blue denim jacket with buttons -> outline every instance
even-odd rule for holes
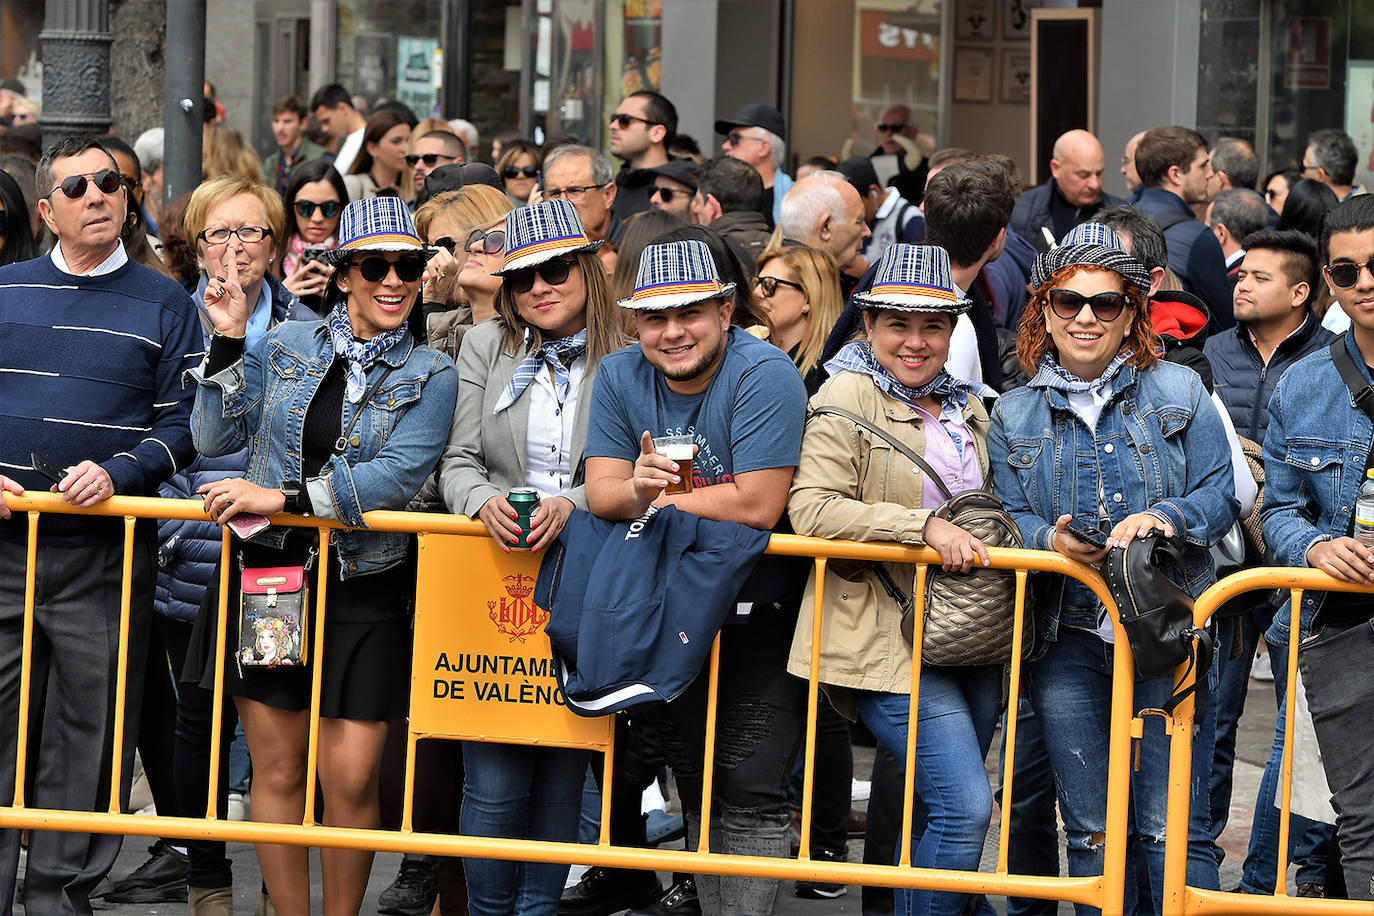
[[[1142,372],[1127,364],[1113,380],[1111,392],[1094,429],[1088,429],[1071,408],[1064,391],[1041,386],[1016,389],[1000,397],[993,409],[988,448],[995,492],[1015,518],[1028,548],[1050,550],[1056,519],[1065,514],[1091,519],[1099,518],[1099,494],[1113,525],[1136,513],[1149,511],[1167,520],[1185,538],[1183,585],[1195,597],[1216,579],[1209,548],[1227,532],[1238,516],[1229,446],[1223,424],[1199,377],[1190,369],[1163,361]],[[1060,625],[1095,629],[1101,604],[1086,586],[1065,579],[1061,597],[1037,608],[1042,636],[1053,641]]]
[[[1264,537],[1271,561],[1278,565],[1306,567],[1308,550],[1319,541],[1349,535],[1351,520],[1374,440],[1374,424],[1356,405],[1332,360],[1330,345],[1303,358],[1286,369],[1269,402],[1269,425],[1263,445],[1265,468],[1265,493],[1262,514]],[[1328,592],[1305,591],[1300,617],[1300,632],[1306,636]],[[1290,601],[1285,601],[1266,636],[1272,642],[1286,643],[1290,633]],[[1345,334],[1346,345],[1367,383],[1371,377],[1354,341],[1353,328]]]
[[[369,390],[380,374],[391,370],[371,397],[358,406],[344,399],[341,432],[362,411],[341,455],[331,457],[317,477],[304,481],[315,515],[364,529],[363,512],[379,509],[403,509],[435,467],[446,443],[456,401],[457,371],[449,357],[426,346],[416,346],[408,334],[377,358],[366,372]],[[196,448],[210,458],[250,447],[247,480],[268,488],[303,479],[302,460],[305,416],[311,401],[336,355],[323,321],[280,323],[239,362],[207,378],[202,367],[190,371],[198,386],[191,422]],[[343,578],[383,570],[400,562],[406,556],[409,534],[341,530],[333,536]],[[287,531],[273,528],[256,537],[255,542],[281,547]]]

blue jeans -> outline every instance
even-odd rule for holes
[[[1274,677],[1274,686],[1278,705],[1274,740],[1255,804],[1250,840],[1240,885],[1242,892],[1273,895],[1276,885],[1280,811],[1273,801],[1280,785],[1286,716],[1286,681],[1289,655],[1287,643],[1277,644],[1266,640]],[[1327,853],[1333,834],[1331,826],[1293,814],[1289,832],[1291,860],[1296,867],[1296,882],[1324,885]]]
[[[1067,860],[1070,877],[1102,875],[1107,801],[1107,772],[1114,648],[1092,632],[1062,626],[1042,658],[1032,663],[1030,687],[1033,706],[1043,726],[1067,837]],[[1139,766],[1131,772],[1132,832],[1145,856],[1157,913],[1163,898],[1164,842],[1168,788],[1169,741],[1159,716],[1144,719],[1144,736],[1138,743]],[[1207,804],[1214,737],[1213,717],[1201,709],[1193,744],[1187,878],[1190,887],[1219,889],[1218,867],[1213,853]],[[1172,694],[1172,674],[1135,682],[1133,711],[1162,707]],[[1134,882],[1127,881],[1125,911],[1133,912],[1136,901]],[[1127,875],[1135,869],[1133,842],[1127,848]],[[1098,913],[1095,907],[1075,905],[1079,916]],[[1216,669],[1213,664],[1208,678],[1214,688]]]
[[[545,748],[493,743],[464,742],[465,779],[460,828],[463,835],[576,842],[583,783],[587,772],[589,752],[575,749]],[[555,916],[569,866],[562,864],[501,861],[481,858],[464,858],[468,887],[469,909],[473,916]]]
[[[916,743],[915,802],[911,841],[912,864],[917,867],[977,872],[992,810],[992,795],[983,763],[991,744],[1001,706],[1001,669],[997,665],[955,668],[926,667],[921,673]],[[910,696],[903,694],[854,691],[858,714],[880,744],[901,762],[906,759]],[[896,893],[896,914],[956,916],[963,913],[967,894],[899,889]],[[979,913],[993,913],[985,901]]]

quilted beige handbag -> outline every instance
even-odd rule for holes
[[[922,633],[922,659],[925,664],[952,666],[1003,664],[1011,660],[1015,606],[1015,572],[1010,570],[975,570],[966,574],[948,572],[932,566],[927,570],[925,594],[925,616]],[[813,410],[813,415],[826,413],[841,416],[879,437],[918,466],[947,498],[932,514],[967,531],[989,547],[1020,548],[1024,545],[1019,529],[998,498],[985,489],[972,489],[953,496],[944,482],[916,452],[858,414],[837,407],[825,406]],[[881,565],[874,565],[879,581],[902,610],[901,630],[908,643],[913,639],[915,601],[900,589]],[[1028,632],[1023,641],[1023,653],[1029,650],[1033,641]]]

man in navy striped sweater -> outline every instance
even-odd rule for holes
[[[51,488],[75,509],[92,508],[113,495],[156,495],[157,485],[188,464],[194,453],[188,424],[194,389],[182,386],[181,373],[201,357],[202,341],[192,300],[178,284],[130,260],[119,241],[129,202],[115,162],[95,138],[71,138],[56,143],[37,166],[38,212],[58,241],[50,255],[0,268],[0,492],[50,486],[33,466],[33,453],[63,469],[63,480]],[[123,536],[120,521],[78,513],[45,515],[38,523],[30,724],[27,745],[29,807],[100,811],[108,809],[112,753],[122,753],[121,806],[127,805],[152,597],[155,528],[140,529],[135,539],[124,735],[114,735],[115,695],[119,656]],[[27,518],[0,502],[0,804],[10,804],[13,797],[25,590]],[[36,831],[30,836],[25,905],[33,913],[90,913],[89,894],[117,858],[121,837]],[[11,911],[18,864],[19,830],[0,832],[0,913]]]

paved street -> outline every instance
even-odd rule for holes
[[[1221,882],[1223,888],[1236,886],[1248,841],[1253,802],[1272,740],[1274,709],[1272,683],[1252,681],[1249,700],[1239,731],[1231,821],[1221,841],[1226,853]],[[860,894],[855,887],[846,895],[831,901],[802,900],[794,896],[790,882],[781,892],[777,912],[783,916],[828,916],[860,913]],[[251,846],[233,843],[229,851],[234,863],[236,912],[251,913],[259,894],[260,878]],[[395,876],[400,856],[393,854],[379,854],[363,913],[376,913],[376,899]],[[146,857],[147,840],[135,837],[127,840],[113,875],[119,878],[138,866]],[[114,906],[104,912],[115,914],[170,914],[186,912],[184,904]],[[996,825],[999,814],[996,810],[985,848],[983,869],[990,871],[994,867],[997,847]],[[855,747],[855,774],[865,779],[873,760],[871,748]],[[312,869],[315,900],[320,900],[318,857],[314,858]],[[851,841],[851,860],[858,861],[862,854],[862,841]],[[1004,912],[1004,899],[992,900],[1000,912]],[[1062,903],[1060,914],[1070,914],[1073,907]],[[989,762],[996,767],[996,742]]]

